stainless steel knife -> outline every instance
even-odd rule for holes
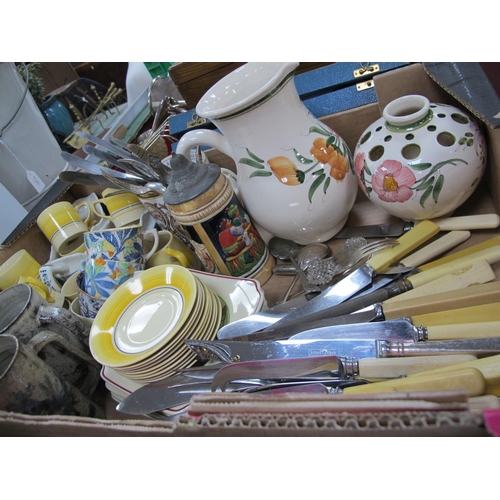
[[[479,357],[495,355],[500,353],[500,337],[442,341],[430,341],[424,342],[357,339],[313,340],[291,340],[250,342],[228,341],[203,341],[186,339],[185,343],[203,359],[217,360],[229,363],[241,361],[326,356],[332,356],[362,358],[377,358],[411,356],[421,356],[447,354],[471,354]]]
[[[458,289],[396,302],[379,302],[348,314],[312,321],[294,323],[280,327],[267,329],[247,335],[232,338],[232,340],[246,341],[257,340],[280,340],[287,339],[297,334],[314,328],[401,319],[403,318],[418,326],[422,324],[436,324],[485,321],[495,321],[500,320],[500,281],[495,281],[490,283],[480,284]],[[458,280],[462,275],[457,275]]]
[[[470,322],[458,322],[450,324],[423,326],[424,325],[415,326],[408,320],[400,319],[396,320],[384,321],[372,323],[366,323],[346,325],[315,327],[292,336],[289,340],[315,340],[340,339],[344,338],[351,339],[361,338],[366,339],[412,340],[415,342],[426,341],[464,339],[479,338],[500,337],[500,321]]]
[[[377,225],[357,226],[345,227],[332,238],[339,239],[346,239],[354,237],[363,237],[367,238],[382,237],[399,237],[418,225],[420,221],[406,221],[402,220],[397,222]],[[474,216],[464,216],[435,219],[431,220],[438,225],[441,231],[461,230],[482,229],[497,228],[500,224],[500,217],[496,214],[486,214]]]

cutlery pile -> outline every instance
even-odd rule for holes
[[[442,231],[439,225],[429,221],[423,221],[399,237],[397,245],[379,252],[360,267],[310,300],[295,299],[222,327],[218,332],[216,340],[203,341],[186,339],[185,344],[203,360],[213,363],[190,369],[154,384],[145,385],[128,396],[117,406],[119,411],[134,414],[153,414],[180,404],[186,404],[186,411],[197,413],[191,403],[205,405],[217,401],[235,401],[240,410],[247,402],[255,408],[267,408],[274,401],[321,401],[320,407],[352,408],[345,396],[358,395],[357,408],[381,407],[382,394],[374,407],[372,395],[383,392],[386,402],[392,399],[387,394],[398,392],[397,402],[413,393],[412,404],[387,403],[386,408],[411,408],[416,399],[421,408],[432,406],[423,394],[442,394],[444,398],[457,391],[464,396],[468,410],[474,398],[483,398],[477,407],[497,408],[500,392],[500,283],[490,267],[500,260],[500,238],[494,238],[437,260],[430,260],[450,249],[450,241],[463,242],[463,236],[434,239],[427,253],[425,243]],[[410,259],[419,254],[413,262],[413,271],[385,276],[384,270]],[[468,229],[474,229],[481,219],[468,219]],[[410,296],[421,287],[427,291],[424,295]],[[472,278],[462,279],[473,269]],[[446,250],[439,251],[439,239]],[[331,398],[339,402],[335,407]]]

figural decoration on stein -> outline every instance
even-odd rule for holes
[[[195,146],[208,145],[228,155],[235,161],[237,169],[237,195],[255,224],[272,235],[291,240],[303,245],[329,240],[343,227],[355,200],[357,186],[351,153],[342,138],[335,132],[312,115],[300,99],[294,84],[294,71],[300,63],[247,63],[228,75],[212,87],[199,101],[195,111],[199,116],[211,120],[220,132],[202,129],[186,133],[177,144],[177,153],[189,157],[189,151]]]
[[[419,95],[407,95],[392,101],[384,108],[383,116],[364,131],[355,148],[355,170],[359,185],[368,198],[375,204],[395,216],[407,220],[420,220],[448,216],[468,199],[477,187],[485,171],[486,159],[486,144],[477,119],[464,111],[450,105],[430,103],[426,97]]]

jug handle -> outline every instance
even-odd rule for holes
[[[234,160],[232,150],[229,141],[220,133],[212,130],[200,129],[202,130],[190,131],[183,135],[177,144],[176,153],[184,155],[186,158],[190,158],[190,150],[197,146],[210,146],[225,154]]]

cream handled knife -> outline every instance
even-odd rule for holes
[[[438,373],[433,373],[425,372],[415,375],[411,375],[405,378],[395,379],[343,388],[343,394],[365,394],[379,392],[406,391],[447,390],[453,390],[462,389],[466,391],[468,396],[478,396],[484,393],[486,386],[485,379],[481,371],[473,367],[458,367],[458,365],[449,366],[449,370]]]
[[[339,239],[355,237],[398,237],[415,227],[419,224],[419,221],[401,221],[394,223],[366,226],[346,227],[333,237]],[[431,220],[439,226],[441,231],[464,230],[497,228],[500,224],[500,217],[496,214],[482,214],[484,215],[463,216],[435,219]]]
[[[367,359],[340,358],[335,356],[330,356],[306,358],[267,360],[231,363],[224,366],[215,373],[212,380],[212,392],[220,388],[223,392],[230,382],[248,379],[283,379],[287,377],[304,377],[316,375],[338,377],[342,379],[358,376],[362,379],[373,378],[382,378],[386,379],[404,377],[438,367],[450,366],[477,359],[471,355],[444,355],[438,356],[419,357],[418,362],[411,358]]]

